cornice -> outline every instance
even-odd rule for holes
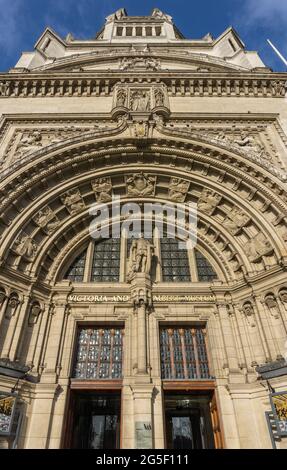
[[[0,99],[11,98],[76,97],[111,96],[116,83],[126,84],[149,83],[165,83],[169,96],[176,97],[180,96],[187,97],[223,97],[284,98],[286,93],[287,73],[237,73],[212,73],[175,71],[171,72],[163,71],[140,72],[136,71],[116,72],[100,71],[96,73],[80,72],[34,74],[30,73],[22,74],[0,74]]]

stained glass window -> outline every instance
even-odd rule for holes
[[[197,327],[171,328],[167,327],[161,329],[160,334],[161,368],[162,379],[180,380],[181,379],[190,380],[211,379],[209,370],[207,353],[203,327]]]
[[[179,241],[175,239],[167,238],[161,238],[161,252],[162,272],[163,282],[190,282],[191,279],[188,256],[187,250],[179,247]]]
[[[89,328],[85,327],[80,329],[78,339],[78,345],[75,368],[74,371],[74,377],[78,379],[92,379],[96,380],[105,379],[118,379],[122,377],[123,334],[123,328]]]
[[[210,282],[217,278],[217,275],[209,262],[202,253],[195,249],[195,255],[197,267],[198,276],[198,280],[201,282]]]
[[[120,238],[110,238],[95,244],[92,268],[91,279],[92,282],[115,282],[119,281],[120,267]]]
[[[83,281],[85,266],[87,250],[85,250],[77,257],[69,268],[65,276],[65,279],[69,279],[73,282],[81,282]]]

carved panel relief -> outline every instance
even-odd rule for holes
[[[156,177],[143,173],[137,173],[129,177],[126,177],[126,186],[127,196],[135,196],[139,197],[148,196],[154,196],[155,192]]]
[[[76,214],[80,212],[85,208],[85,204],[83,200],[80,191],[77,189],[76,189],[68,191],[64,196],[60,197],[62,201],[70,213],[72,215]]]

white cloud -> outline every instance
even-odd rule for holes
[[[245,0],[244,9],[244,21],[248,24],[254,24],[261,21],[265,24],[268,23],[272,23],[275,21],[274,27],[279,24],[283,25],[283,24],[287,25],[287,0]]]

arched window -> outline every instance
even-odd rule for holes
[[[120,238],[110,238],[95,244],[94,249],[91,277],[91,282],[119,282],[120,264]]]
[[[164,282],[190,282],[191,278],[189,265],[188,254],[187,250],[183,248],[180,248],[178,240],[170,238],[163,238],[160,240],[161,248],[162,277]]]
[[[218,277],[217,276],[217,275],[209,262],[202,253],[195,249],[195,256],[197,268],[198,277],[198,281],[203,282],[211,282]]]
[[[97,283],[106,282],[126,282],[128,266],[127,257],[129,258],[132,239],[108,238],[96,242],[91,241],[89,245],[73,262],[65,274],[64,279],[68,279],[74,282],[93,282]],[[187,250],[178,239],[166,237],[155,240],[151,237],[146,237],[155,247],[154,256],[152,262],[151,276],[153,281],[164,282],[211,282],[217,278],[217,274],[212,266],[205,256],[197,249],[193,249]],[[160,260],[159,264],[156,262]]]
[[[85,264],[86,260],[87,250],[86,248],[74,261],[71,265],[66,273],[65,278],[70,280],[73,282],[82,282],[84,277]]]

